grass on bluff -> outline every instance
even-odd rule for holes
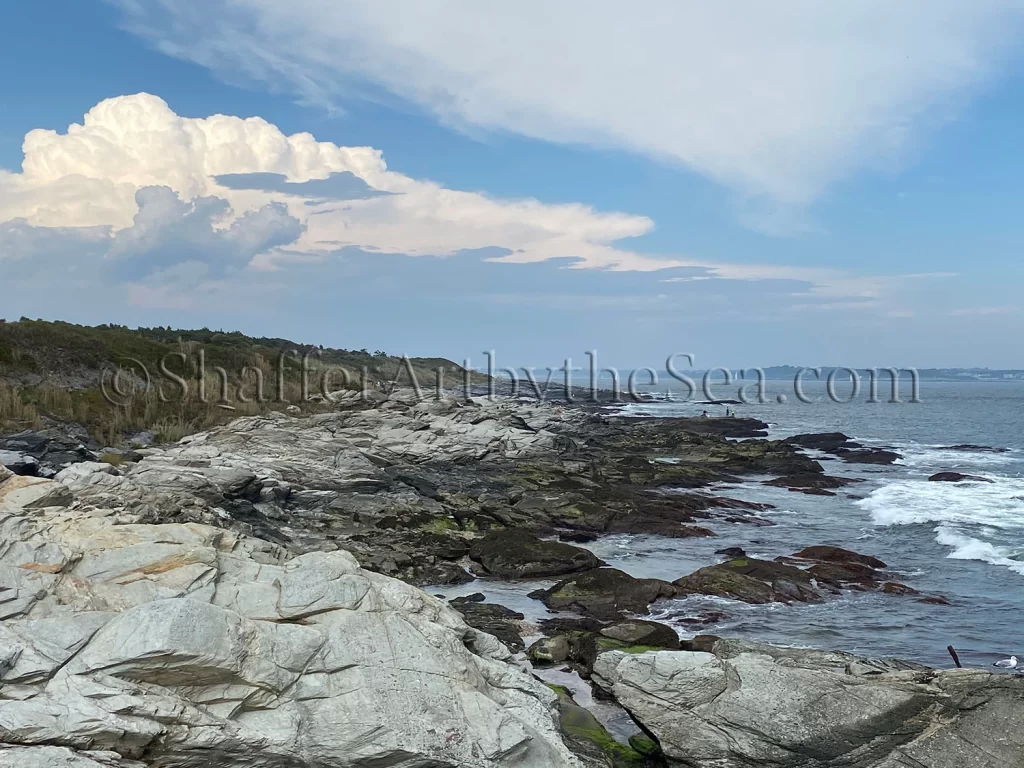
[[[300,403],[304,411],[328,410],[330,406],[302,401],[302,356],[309,355],[310,393],[317,393],[326,370],[330,369],[329,390],[362,389],[364,380],[370,388],[411,383],[404,360],[379,352],[343,350],[298,344],[285,339],[247,336],[237,332],[159,328],[130,329],[116,324],[92,327],[22,318],[16,322],[0,322],[0,433],[41,428],[50,420],[79,423],[102,445],[115,445],[139,431],[152,430],[159,441],[172,441],[246,415],[254,415]],[[448,387],[459,383],[464,370],[449,360],[413,358],[410,363],[421,388],[433,386],[436,367],[445,366]],[[125,372],[115,388],[109,372],[119,369]],[[259,380],[263,382],[264,398],[254,397]],[[220,403],[226,377],[228,398]],[[278,377],[283,378],[284,388],[278,392]],[[142,369],[149,372],[149,387]],[[185,381],[182,385],[166,373]]]

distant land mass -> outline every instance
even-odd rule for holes
[[[981,382],[1024,381],[1024,369],[958,368],[899,368],[880,367],[874,368],[858,367],[853,369],[862,380],[869,380],[873,370],[881,383],[891,380],[892,371],[896,370],[901,380],[911,381],[915,369],[920,381]],[[729,369],[733,381],[757,381],[757,369],[762,372],[766,381],[793,381],[799,374],[804,382],[825,381],[832,375],[836,381],[849,380],[849,368],[837,366],[804,366],[783,365],[759,368]],[[658,384],[665,384],[684,376],[699,383],[708,372],[715,382],[724,382],[724,368],[686,369],[680,367],[675,370],[674,375],[667,370],[654,369]],[[590,372],[586,366],[574,361],[571,377],[572,385],[584,387],[590,384]],[[545,383],[550,373],[550,381],[559,382],[564,381],[564,368],[532,368],[531,373]],[[599,388],[607,387],[612,379],[608,369],[604,367],[597,371],[596,382]],[[636,369],[635,380],[642,387],[650,385],[650,369]],[[624,384],[634,369],[618,367],[619,380]],[[491,373],[499,378],[510,379],[508,369],[495,369]],[[515,369],[519,380],[526,380],[525,369]],[[478,373],[488,373],[488,369],[480,366]]]
[[[942,381],[989,381],[1024,380],[1024,369],[959,368],[917,368],[917,373],[921,380]],[[767,380],[792,380],[803,370],[803,380],[825,379],[835,371],[835,377],[849,378],[848,369],[834,366],[799,366],[784,365],[761,368]],[[880,377],[888,380],[890,368],[879,367],[875,369]],[[866,368],[853,368],[861,377],[868,377],[872,369]],[[910,368],[898,369],[901,378],[911,378]],[[703,375],[706,371],[693,371],[686,375]],[[741,375],[741,371],[732,371],[733,377],[738,379]],[[816,368],[821,372],[817,378],[812,371]],[[756,376],[748,369],[750,378]],[[721,369],[716,372],[721,377]]]

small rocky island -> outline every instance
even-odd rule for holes
[[[166,445],[100,452],[68,430],[0,437],[0,539],[0,768],[226,768],[672,766],[691,768],[1003,768],[1024,765],[1024,677],[972,669],[935,670],[909,662],[772,646],[698,634],[682,639],[674,628],[642,618],[660,599],[706,594],[751,603],[825,602],[846,591],[876,591],[897,600],[943,601],[898,582],[878,557],[817,543],[774,560],[759,560],[734,547],[723,547],[719,560],[671,581],[639,579],[607,565],[583,545],[605,535],[632,533],[677,538],[712,538],[711,522],[770,526],[761,505],[714,494],[711,484],[754,476],[797,493],[832,494],[852,480],[827,476],[809,449],[843,462],[885,464],[898,458],[892,451],[858,445],[839,433],[768,441],[765,423],[743,418],[664,419],[617,416],[599,409],[498,398],[423,397],[403,390],[370,398],[349,392],[330,413],[252,415]],[[553,611],[538,627],[481,594],[445,601],[429,588],[494,580],[548,579],[553,585],[530,594]],[[617,703],[637,727],[631,739],[615,738],[569,689],[537,678],[545,668],[577,676],[597,700]]]

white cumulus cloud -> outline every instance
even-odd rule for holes
[[[498,200],[482,194],[458,191],[389,171],[379,150],[318,142],[307,132],[289,136],[262,119],[216,115],[205,118],[180,117],[161,99],[146,93],[103,100],[63,134],[53,130],[33,130],[24,139],[22,172],[0,172],[0,221],[22,220],[35,227],[109,228],[113,232],[133,226],[141,233],[158,231],[145,215],[140,221],[139,189],[167,187],[184,203],[214,197],[220,225],[228,228],[234,220],[274,203],[300,222],[302,231],[287,249],[296,254],[326,254],[348,246],[389,253],[446,256],[468,249],[505,248],[511,261],[534,262],[558,258],[575,258],[577,267],[651,271],[687,263],[678,259],[659,259],[616,247],[618,241],[648,233],[654,223],[644,216],[598,212],[583,204],[546,205],[535,200]],[[303,182],[328,178],[343,173],[384,194],[342,201],[302,195]],[[238,174],[273,174],[281,180],[265,188],[237,188]],[[149,197],[152,210],[174,208],[173,200]],[[263,266],[273,266],[272,253],[261,254]]]
[[[235,81],[241,76],[289,89],[308,101],[343,107],[348,98],[385,93],[416,104],[452,124],[510,131],[547,140],[625,148],[683,164],[744,194],[788,205],[809,203],[830,183],[861,167],[897,159],[923,125],[946,117],[963,93],[996,73],[1019,35],[1024,7],[1019,0],[932,0],[922,3],[863,0],[845,3],[811,0],[708,2],[701,0],[653,0],[634,7],[614,0],[525,1],[489,4],[475,0],[398,0],[389,3],[352,0],[109,0],[124,9],[126,26],[165,52],[213,68]]]
[[[376,256],[443,257],[484,250],[491,260],[525,265],[561,259],[573,269],[618,272],[669,272],[666,281],[707,279],[788,283],[791,294],[809,301],[878,297],[910,276],[870,277],[832,268],[717,262],[677,254],[653,255],[625,247],[624,242],[648,233],[655,223],[647,217],[617,212],[599,212],[583,204],[548,205],[533,199],[503,200],[480,193],[455,190],[389,170],[377,148],[340,146],[303,133],[288,136],[263,119],[216,115],[199,119],[177,115],[164,100],[145,93],[104,100],[64,132],[34,129],[25,136],[21,172],[0,171],[0,259],[26,273],[36,255],[39,269],[51,270],[58,261],[82,271],[105,269],[111,278],[133,284],[136,303],[185,307],[198,300],[187,291],[228,290],[242,272],[285,270],[340,257],[349,249]]]

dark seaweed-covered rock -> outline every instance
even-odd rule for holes
[[[839,432],[828,433],[795,435],[784,440],[788,444],[821,451],[832,454],[850,463],[879,464],[891,464],[902,456],[897,453],[887,449],[866,447],[852,440],[844,434]],[[821,490],[821,485],[816,487]]]
[[[959,445],[945,446],[940,448],[940,450],[945,450],[971,452],[1002,453],[1006,453],[1010,449],[1004,448],[970,444],[957,444]]]
[[[920,592],[906,585],[896,582],[888,582],[883,585],[882,590],[885,594],[904,595],[919,595]]]
[[[600,634],[604,637],[624,643],[630,646],[647,646],[670,649],[679,648],[679,637],[672,628],[666,625],[651,621],[634,619],[614,624],[601,630]]]
[[[879,577],[878,572],[869,566],[858,563],[847,563],[821,562],[813,565],[807,571],[820,586],[827,586],[836,589],[843,588],[864,590],[875,586]]]
[[[596,540],[600,537],[598,533],[589,531],[563,531],[558,533],[558,537],[559,541],[573,543],[588,543]]]
[[[615,620],[625,613],[644,613],[651,603],[660,598],[672,596],[677,592],[670,583],[655,579],[637,579],[615,568],[599,568],[586,571],[564,580],[547,589],[530,593],[530,597],[540,600],[551,609],[574,611],[597,618]]]
[[[513,650],[522,650],[525,646],[520,630],[520,622],[525,618],[523,614],[501,605],[483,602],[483,594],[475,594],[460,598],[456,598],[450,601],[449,605],[461,614],[469,626],[495,636]]]
[[[882,569],[887,567],[885,563],[877,558],[834,546],[819,545],[807,547],[793,555],[794,558],[823,562],[846,563],[858,563],[874,569]]]
[[[660,755],[660,749],[654,741],[645,737],[634,745],[633,740],[627,745],[618,742],[605,728],[590,711],[577,704],[568,689],[562,686],[549,684],[558,696],[559,714],[559,724],[567,746],[576,754],[582,758],[585,765],[604,766],[611,768],[643,768],[665,764]]]
[[[723,555],[731,559],[748,557],[746,553],[741,547],[728,547],[720,550],[716,550],[715,554]]]
[[[820,473],[801,473],[799,474],[787,475],[770,480],[761,482],[765,486],[782,487],[806,493],[813,492],[835,495],[830,491],[860,482],[858,478],[847,478],[831,476]]]
[[[811,576],[802,569],[780,563],[749,558],[739,558],[703,568],[674,582],[679,595],[700,594],[730,598],[754,604],[761,604],[773,602],[821,602],[822,596],[813,585]]]
[[[928,480],[934,482],[949,482],[953,483],[966,482],[982,482],[989,483],[993,482],[991,479],[979,476],[950,471],[936,473],[930,476]]]
[[[841,447],[850,447],[851,439],[846,435],[840,432],[826,433],[799,434],[786,438],[784,442],[805,448],[827,452],[831,452]]]
[[[893,463],[902,456],[894,451],[880,448],[859,448],[855,449],[841,448],[834,451],[834,454],[843,460],[850,463],[873,464],[878,464],[885,465]]]
[[[880,570],[885,568],[886,564],[877,558],[834,546],[819,545],[807,547],[788,558],[778,558],[777,561],[788,562],[814,562],[807,572],[819,585],[837,591],[841,588],[861,590],[877,588],[882,579]]]
[[[564,575],[599,567],[602,563],[591,551],[560,542],[542,540],[525,531],[517,530],[501,530],[491,532],[470,544],[469,556],[489,575],[500,578],[540,578]]]

